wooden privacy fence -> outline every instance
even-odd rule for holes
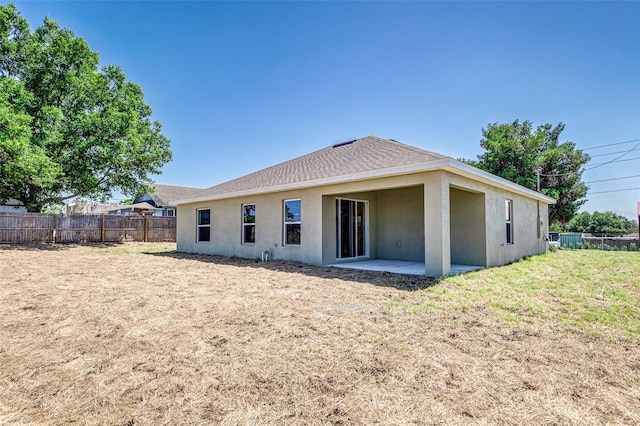
[[[0,243],[7,243],[52,242],[57,243],[88,242],[114,242],[129,241],[152,242],[176,242],[176,217],[127,216],[103,214],[99,215],[74,215],[68,216],[49,214],[27,213],[0,213]]]

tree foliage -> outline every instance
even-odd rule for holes
[[[635,233],[638,229],[636,220],[630,220],[625,217],[610,211],[602,213],[597,211],[592,214],[585,212],[579,214],[575,216],[569,221],[565,227],[566,231],[571,232],[589,233],[600,236],[614,236]]]
[[[161,166],[171,160],[170,141],[162,135],[160,123],[151,120],[151,109],[144,101],[144,95],[140,86],[127,80],[123,71],[116,65],[100,67],[98,54],[90,50],[86,42],[47,17],[33,33],[14,5],[0,6],[0,202],[10,198],[18,199],[31,211],[38,211],[46,206],[79,196],[94,199],[108,199],[115,188],[130,196],[139,192],[151,175],[161,173]]]
[[[537,177],[536,170],[540,170],[540,192],[557,200],[555,205],[550,206],[549,215],[552,222],[566,223],[576,214],[582,204],[586,201],[587,187],[582,180],[582,168],[590,159],[588,155],[577,149],[572,141],[559,142],[559,138],[565,126],[562,122],[554,127],[550,124],[541,125],[534,129],[531,121],[515,122],[502,124],[494,123],[481,130],[483,135],[480,144],[485,151],[476,161],[471,160],[467,162],[477,167],[530,189],[537,189]]]

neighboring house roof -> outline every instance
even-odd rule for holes
[[[1,205],[16,207],[24,206],[24,204],[22,202],[11,198],[7,200]]]
[[[27,210],[23,203],[17,200],[13,199],[7,199],[4,203],[0,203],[0,212],[7,213],[23,213],[27,212]]]
[[[394,140],[370,136],[334,145],[192,194],[188,197],[171,200],[174,205],[195,202],[274,192],[311,187],[435,170],[445,170],[511,190],[547,203],[554,203],[553,199],[444,155],[403,144]]]
[[[119,205],[116,207],[109,208],[105,211],[115,211],[131,209],[157,210],[161,210],[160,209],[146,202],[139,202],[141,203],[136,203],[128,205]]]
[[[179,186],[158,184],[153,184],[149,185],[155,189],[155,191],[148,194],[154,201],[158,207],[165,206],[172,206],[169,201],[184,198],[186,198],[195,193],[203,190],[203,188],[196,188]]]
[[[87,200],[76,200],[75,202],[66,205],[63,210],[66,215],[85,214],[102,214],[114,209],[123,206],[115,203],[111,203],[107,205],[103,204],[99,204],[95,202]]]

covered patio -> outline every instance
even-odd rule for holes
[[[439,179],[427,179],[418,184],[389,187],[374,187],[367,191],[330,194],[323,195],[323,264],[328,266],[416,275],[442,276],[467,272],[486,267],[485,193],[459,185],[452,185],[439,174]]]

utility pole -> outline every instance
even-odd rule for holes
[[[537,192],[540,192],[540,180],[541,168],[539,167],[538,166],[535,170],[537,178],[537,184],[536,189],[537,187]]]

